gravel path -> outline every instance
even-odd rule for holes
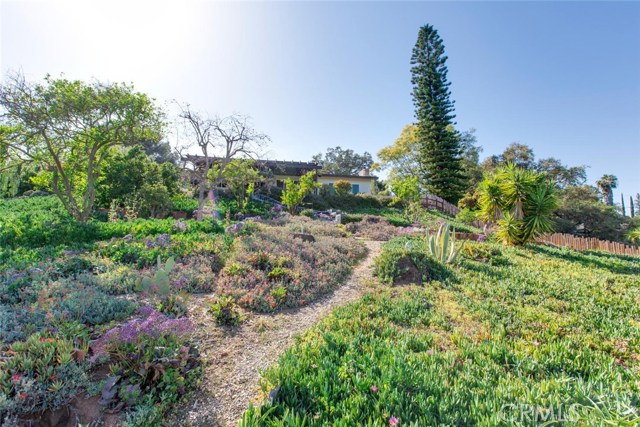
[[[215,323],[206,310],[205,297],[192,299],[192,318],[196,324],[197,336],[204,365],[203,380],[190,401],[177,408],[165,423],[171,426],[236,426],[250,402],[258,403],[260,392],[259,384],[261,371],[277,362],[278,358],[293,342],[295,336],[303,332],[329,313],[336,307],[352,302],[361,296],[372,279],[372,265],[380,250],[381,242],[367,241],[368,255],[354,270],[348,282],[344,285],[313,303],[300,309],[282,311],[274,315],[252,315],[250,319],[237,328],[227,329],[212,327]]]

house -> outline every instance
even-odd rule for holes
[[[358,175],[325,174],[321,172],[321,166],[312,162],[284,161],[278,160],[255,160],[255,164],[263,173],[267,179],[266,185],[269,185],[284,189],[286,179],[298,180],[302,175],[312,171],[316,171],[316,181],[328,187],[331,194],[333,193],[333,185],[338,181],[348,181],[352,186],[352,194],[372,194],[377,177],[371,175],[368,169],[362,170]],[[195,169],[204,167],[204,157],[200,156],[188,155],[183,159],[194,165]],[[213,158],[209,160],[213,164],[221,162],[223,158]]]
[[[336,181],[347,181],[352,185],[352,194],[372,194],[377,177],[371,175],[368,169],[364,169],[357,175],[324,174],[320,173],[317,178],[317,182],[318,182],[329,187],[331,193],[333,193],[333,187]]]

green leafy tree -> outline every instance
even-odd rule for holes
[[[42,169],[33,182],[46,183],[61,201],[66,209],[75,219],[84,222],[89,219],[96,199],[96,185],[102,171],[104,161],[114,147],[134,145],[143,140],[160,141],[163,129],[162,114],[148,95],[133,91],[133,87],[125,84],[75,81],[47,76],[42,84],[27,82],[21,74],[12,74],[0,88],[0,125],[3,129],[0,145],[6,164],[31,164]]]
[[[350,182],[345,180],[339,180],[334,183],[334,190],[336,195],[339,196],[344,196],[348,195],[352,193],[352,186]]]
[[[565,188],[571,186],[583,185],[586,180],[586,166],[578,166],[570,167],[565,165],[559,160],[555,158],[547,158],[536,161],[535,155],[533,149],[525,144],[513,142],[499,155],[494,155],[489,157],[483,161],[480,167],[484,172],[494,172],[500,167],[512,164],[519,168],[533,171],[546,173],[547,177],[553,181],[559,189]]]
[[[467,131],[461,132],[459,137],[460,141],[460,147],[462,151],[461,163],[468,182],[467,192],[472,192],[483,179],[483,172],[480,163],[480,153],[483,151],[482,147],[478,145],[477,138],[475,134],[476,130],[472,128]]]
[[[168,210],[171,208],[171,196],[166,186],[160,183],[150,183],[148,182],[143,185],[138,194],[140,199],[142,202],[142,208],[147,211],[148,215],[153,218],[159,217]]]
[[[332,148],[328,148],[324,156],[320,153],[312,157],[313,162],[321,165],[322,173],[334,174],[355,175],[365,169],[370,169],[373,164],[373,160],[371,154],[367,152],[360,154],[356,153],[351,149],[343,149],[339,146]]]
[[[404,127],[396,140],[389,146],[382,148],[377,154],[379,161],[373,165],[374,170],[387,170],[389,181],[391,182],[412,177],[419,177],[421,173],[419,158],[420,143],[419,139],[418,126],[412,124]],[[483,172],[479,164],[479,156],[483,149],[477,143],[474,128],[460,133],[460,147],[462,151],[461,163],[465,174],[468,179],[469,191],[473,188],[482,180]]]
[[[419,202],[420,198],[420,193],[419,180],[417,176],[412,176],[414,177],[400,178],[396,179],[390,182],[391,189],[395,196],[392,204],[403,203],[407,204],[412,203]]]
[[[97,202],[99,206],[109,207],[112,201],[122,202],[133,195],[140,196],[144,186],[151,184],[164,186],[168,195],[172,196],[179,192],[179,186],[180,172],[178,167],[172,163],[167,162],[160,164],[154,161],[146,154],[143,146],[137,145],[128,150],[114,151],[107,159],[102,176],[97,185]],[[147,197],[139,197],[145,199]]]
[[[496,236],[504,243],[514,245],[521,245],[543,234],[553,231],[553,222],[551,216],[557,206],[557,200],[556,187],[545,175],[519,168],[512,164],[499,168],[496,173],[486,176],[479,188],[479,218],[484,221],[497,223]]]
[[[419,151],[418,159],[425,188],[431,193],[439,196],[453,203],[457,202],[468,186],[461,161],[461,150],[459,136],[453,127],[454,111],[454,103],[450,98],[449,84],[447,77],[446,57],[442,40],[435,29],[430,24],[420,28],[417,41],[414,47],[411,61],[412,69],[413,99],[418,129]]]
[[[618,180],[616,176],[608,174],[601,177],[596,183],[597,186],[601,193],[606,204],[612,206],[613,204],[613,189],[617,188]]]
[[[37,168],[27,164],[18,164],[14,167],[10,167],[5,170],[0,169],[0,198],[9,198],[19,196],[23,194],[27,191],[37,189],[31,179],[38,174]]]
[[[402,130],[401,133],[392,145],[382,148],[377,154],[379,162],[374,165],[374,169],[379,170],[389,170],[389,181],[413,177],[418,177],[420,174],[420,168],[418,158],[419,143],[418,132],[418,127],[414,124],[405,126]]]
[[[299,183],[290,179],[285,180],[285,188],[282,193],[282,202],[291,214],[296,214],[299,206],[305,197],[313,192],[315,188],[320,188],[321,184],[317,183],[315,179],[315,171],[311,171],[301,177]]]
[[[602,201],[597,189],[591,186],[585,185],[581,186],[572,186],[558,191],[559,205],[554,214],[555,229],[559,232],[573,234],[584,234],[606,240],[619,241],[624,240],[625,231],[628,227],[625,219],[615,207],[607,205]]]
[[[546,173],[549,178],[560,188],[566,188],[572,186],[578,186],[583,185],[586,181],[586,166],[577,166],[569,167],[561,163],[560,160],[553,158],[547,158],[545,159],[541,159],[536,162],[535,169],[536,171]]]
[[[535,157],[533,149],[527,145],[516,142],[514,142],[505,148],[502,154],[491,156],[483,162],[483,167],[485,171],[492,171],[508,164],[512,164],[522,169],[531,170],[535,169]]]
[[[239,210],[244,210],[250,198],[254,191],[256,184],[264,181],[264,177],[260,173],[260,172],[255,166],[255,161],[248,159],[233,159],[224,167],[220,175],[218,175],[218,169],[222,166],[215,163],[210,172],[211,176],[221,176],[228,189],[232,193],[238,204]]]

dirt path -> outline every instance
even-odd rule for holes
[[[336,290],[313,303],[300,309],[283,311],[275,315],[254,315],[240,327],[230,330],[214,327],[215,323],[206,310],[204,298],[191,300],[196,307],[193,314],[204,365],[203,381],[191,400],[177,409],[167,421],[167,425],[195,426],[235,426],[250,402],[256,400],[260,393],[259,383],[261,371],[277,362],[278,358],[293,342],[294,336],[303,332],[329,313],[336,307],[344,305],[357,299],[363,294],[367,284],[372,280],[372,265],[380,250],[381,242],[367,241],[368,255],[354,270],[348,282]]]

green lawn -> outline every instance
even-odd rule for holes
[[[280,386],[274,404],[248,410],[243,426],[390,426],[397,420],[399,426],[535,426],[547,425],[594,426],[605,425],[640,426],[640,259],[599,253],[585,253],[541,247],[507,248],[490,244],[474,244],[444,282],[431,282],[424,287],[378,287],[358,302],[339,309],[306,334],[281,359],[279,365],[265,373],[264,392]]]

